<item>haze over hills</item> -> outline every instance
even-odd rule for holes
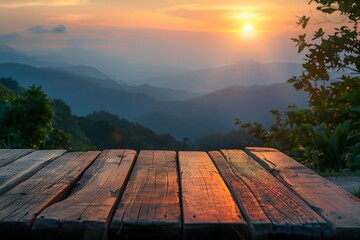
[[[32,54],[38,58],[51,62],[63,62],[72,65],[85,65],[97,68],[98,69],[115,80],[121,80],[128,82],[148,77],[157,77],[170,74],[177,74],[186,72],[187,70],[180,68],[165,66],[155,66],[128,62],[114,57],[105,55],[105,54],[90,50],[75,47],[73,48],[66,48],[54,51],[47,51],[39,53],[34,53]]]
[[[245,61],[247,62],[242,62],[217,68],[212,68],[193,71],[178,75],[143,79],[135,83],[146,83],[155,86],[180,90],[187,90],[192,89],[192,91],[209,93],[215,91],[235,85],[239,85],[249,87],[259,85],[268,85],[285,82],[285,81],[293,76],[301,73],[301,65],[294,63],[282,63],[278,62],[270,63],[263,63],[252,61]]]
[[[1,45],[0,48],[0,63],[13,63],[30,64],[34,66],[44,66],[45,63],[41,61],[40,60],[26,54],[17,50],[6,45]]]
[[[130,85],[121,79],[117,78],[118,79],[110,78],[108,74],[101,71],[94,67],[83,65],[75,65],[82,60],[91,59],[98,59],[94,62],[101,62],[102,59],[106,63],[111,61],[107,57],[100,58],[98,54],[90,51],[75,48],[73,53],[68,49],[62,50],[65,54],[63,55],[69,54],[66,58],[62,59],[61,57],[55,56],[41,60],[41,56],[35,56],[24,53],[6,45],[0,45],[0,63],[16,63],[43,68],[47,68],[54,71],[59,70],[84,78],[85,77],[89,80],[102,86],[114,89],[120,89],[137,94],[146,94],[156,99],[163,100],[184,100],[192,97],[199,96],[199,94],[188,91],[168,89],[150,86],[148,84],[144,84],[136,86]],[[147,66],[139,66],[139,69],[135,70],[134,65],[122,63],[124,65],[114,66],[119,72],[123,68],[131,68],[131,71],[142,72],[140,76],[148,76],[146,70],[141,67],[150,68]],[[67,59],[74,63],[74,65],[64,62]],[[164,67],[165,72],[163,74],[168,73],[166,67]],[[162,75],[160,70],[157,74]],[[155,67],[152,71],[156,71]]]
[[[160,133],[169,133],[180,139],[187,137],[194,140],[214,132],[225,132],[235,128],[234,122],[235,118],[239,118],[243,121],[258,121],[268,126],[273,120],[269,111],[275,108],[283,111],[290,104],[296,104],[304,107],[308,98],[302,93],[296,92],[290,84],[284,83],[287,79],[300,71],[300,65],[289,63],[275,63],[267,64],[255,62],[244,62],[218,68],[206,69],[173,76],[150,78],[137,82],[141,85],[133,85],[121,83],[109,77],[108,73],[86,65],[72,65],[67,63],[53,66],[45,65],[41,62],[37,62],[28,55],[3,46],[0,50],[0,60],[6,61],[5,52],[19,57],[20,62],[35,61],[35,65],[40,63],[41,67],[35,67],[30,64],[8,63],[0,64],[0,77],[11,77],[18,81],[21,86],[26,87],[32,84],[42,85],[45,92],[52,98],[60,98],[70,105],[76,115],[82,115],[97,111],[104,110],[114,113],[123,118],[135,121]]]
[[[43,69],[35,68],[27,65],[11,64],[0,64],[0,76],[5,77],[11,76],[19,82],[20,86],[27,86],[34,84],[38,86],[42,85],[45,92],[52,98],[58,98],[62,99],[70,105],[77,114],[82,115],[90,113],[96,110],[104,110],[109,111],[130,119],[139,115],[135,112],[148,112],[160,105],[158,101],[148,95],[142,94],[132,94],[120,89],[120,84],[118,89],[102,86],[100,82],[89,78],[71,74],[64,71],[45,68]]]
[[[110,77],[105,74],[97,69],[95,68],[83,65],[74,65],[76,66],[71,66],[55,67],[58,69],[71,73],[76,75],[85,76],[98,79],[110,79]],[[118,82],[120,81],[119,79]]]
[[[272,121],[269,111],[274,108],[284,110],[288,103],[293,103],[303,106],[306,101],[306,96],[295,91],[290,84],[285,83],[253,88],[248,88],[237,86],[233,86],[229,88],[199,97],[183,101],[160,101],[146,94],[136,94],[128,91],[115,82],[104,84],[100,80],[72,74],[61,70],[45,68],[37,68],[25,65],[15,64],[0,64],[0,77],[7,77],[11,76],[18,81],[21,86],[27,86],[31,84],[42,85],[44,90],[50,97],[62,99],[69,104],[75,113],[82,115],[98,110],[104,110],[112,112],[123,118],[135,121],[160,133],[169,133],[180,139],[187,137],[191,139],[196,139],[213,132],[223,132],[234,129],[234,119],[238,117],[245,121],[260,121],[267,125]]]
[[[235,119],[238,118],[244,122],[249,121],[251,122],[256,121],[268,126],[273,122],[273,118],[270,112],[271,109],[285,110],[290,103],[302,107],[306,107],[307,98],[305,94],[297,91],[289,83],[281,83],[268,86],[253,88],[247,88],[239,86],[234,86],[186,101],[180,102],[173,106],[165,110],[163,109],[157,112],[146,114],[137,119],[139,123],[161,133],[167,132],[173,134],[179,138],[185,138],[196,139],[212,132],[222,132],[229,131],[235,128]]]
[[[178,74],[186,72],[188,70],[176,67],[164,66],[148,65],[128,62],[95,51],[79,48],[67,48],[56,50],[50,50],[34,51],[27,53],[18,50],[6,45],[0,45],[0,63],[19,63],[26,64],[38,67],[54,67],[67,68],[77,66],[85,66],[95,68],[107,76],[121,83],[124,82],[129,82],[149,77],[158,77],[166,75]]]

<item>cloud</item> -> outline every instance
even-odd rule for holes
[[[37,25],[35,26],[34,26],[28,29],[29,32],[34,33],[40,34],[44,33],[48,33],[49,31],[48,29],[41,25]]]
[[[0,4],[0,8],[10,8],[27,7],[46,6],[67,6],[82,5],[86,4],[89,0],[39,0],[35,1],[23,0],[1,0]]]
[[[37,34],[54,33],[67,33],[67,28],[63,25],[59,25],[54,27],[50,29],[45,27],[41,25],[35,25],[37,26],[30,27],[28,30],[29,32]]]
[[[63,25],[59,25],[57,26],[53,28],[52,27],[52,32],[55,33],[65,33],[67,32],[67,28]]]

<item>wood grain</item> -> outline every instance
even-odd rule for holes
[[[91,167],[87,170],[66,199],[55,204],[46,209],[38,216],[33,225],[32,229],[33,235],[38,239],[69,239],[75,236],[78,239],[101,239],[104,234],[111,215],[113,214],[114,206],[120,193],[124,190],[127,178],[135,161],[136,152],[131,150],[104,150],[98,157]]]
[[[24,156],[34,151],[35,150],[29,149],[11,149],[13,150],[7,149],[9,150],[1,151],[0,149],[0,168],[18,159],[19,158]]]
[[[208,155],[204,152],[179,152],[179,161],[182,193],[184,234],[185,239],[247,239],[248,235],[248,230],[247,225],[241,213],[228,188]]]
[[[26,181],[13,188],[1,196],[0,201],[0,235],[13,239],[22,239],[29,235],[29,231],[31,224],[37,215],[41,213],[45,208],[63,198],[69,191],[85,170],[94,160],[99,152],[89,152],[87,153],[68,153],[53,161]]]
[[[0,155],[5,154],[10,151],[12,150],[10,149],[0,149]]]
[[[269,171],[281,181],[290,189],[300,197],[310,206],[322,216],[330,225],[335,235],[336,239],[359,239],[360,233],[360,200],[331,182],[315,173],[306,167],[282,153],[274,149],[268,148],[247,148],[246,150],[251,154]]]
[[[281,237],[294,239],[299,238],[321,238],[324,230],[326,230],[326,222],[299,198],[288,189],[253,159],[244,152],[240,150],[221,150],[224,157],[218,152],[211,152],[210,155],[213,159],[222,175],[242,209],[249,223],[253,225],[252,234],[258,238],[266,237],[265,231],[267,230],[269,236],[277,238]]]
[[[34,152],[19,159],[7,165],[0,168],[0,196],[6,192],[20,183],[24,181],[30,177],[35,173],[52,161],[66,152],[65,150],[40,150]]]
[[[115,212],[110,228],[110,232],[113,238],[142,239],[179,239],[181,235],[181,217],[178,180],[176,158],[176,152],[172,151],[154,151],[150,150],[140,152],[124,193]]]

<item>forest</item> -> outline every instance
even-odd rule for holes
[[[0,130],[0,148],[23,148],[46,149],[65,149],[73,151],[96,149],[121,148],[142,149],[188,149],[189,146],[184,142],[177,141],[175,138],[167,134],[156,134],[151,130],[138,124],[132,123],[115,115],[105,111],[99,111],[81,117],[73,115],[69,106],[63,101],[59,99],[51,99],[42,91],[41,87],[30,86],[28,89],[21,88],[16,81],[11,78],[0,78]]]

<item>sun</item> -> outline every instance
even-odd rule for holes
[[[246,25],[245,23],[243,30],[247,33],[252,33],[254,30],[254,26],[252,24],[248,23]]]

